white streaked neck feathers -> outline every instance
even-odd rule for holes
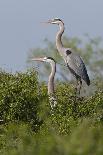
[[[55,93],[54,92],[54,80],[56,69],[56,63],[54,62],[52,63],[51,64],[51,72],[49,77],[48,86],[48,95]]]
[[[59,52],[60,52],[60,51],[63,47],[63,45],[61,39],[63,33],[65,28],[64,29],[64,24],[62,23],[60,23],[59,26],[60,29],[59,30],[57,33],[56,38],[56,46]]]

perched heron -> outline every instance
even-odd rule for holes
[[[35,61],[48,62],[51,66],[51,72],[49,76],[48,85],[48,92],[50,105],[52,109],[56,106],[57,102],[54,94],[54,81],[56,70],[56,64],[55,60],[51,57],[44,57],[40,58],[32,58],[31,60]]]
[[[82,84],[82,78],[85,81],[88,86],[90,85],[90,81],[89,77],[87,73],[87,70],[83,61],[81,57],[70,48],[66,48],[64,47],[62,42],[61,39],[63,33],[65,28],[64,27],[64,23],[61,19],[55,18],[56,19],[49,20],[46,22],[45,23],[51,24],[55,24],[59,25],[59,29],[60,28],[58,32],[57,31],[56,40],[56,46],[59,53],[63,58],[67,66],[70,71],[75,77],[77,81],[76,92],[77,95],[77,91],[80,95],[80,92]]]

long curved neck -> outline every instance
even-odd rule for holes
[[[62,23],[60,23],[59,26],[60,29],[59,30],[57,33],[56,38],[56,46],[59,52],[62,48],[63,46],[61,39],[63,33],[65,28],[64,29],[64,24]]]
[[[56,69],[56,63],[54,62],[52,63],[51,64],[51,71],[48,82],[48,95],[55,93],[54,92],[54,80]]]

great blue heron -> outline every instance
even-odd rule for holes
[[[55,60],[51,57],[41,57],[43,58],[40,57],[38,58],[32,58],[31,60],[35,61],[48,62],[51,66],[51,72],[49,76],[48,83],[48,94],[51,108],[53,109],[56,105],[57,103],[54,93],[54,81],[56,70],[56,64]]]
[[[64,22],[60,19],[57,18],[50,20],[45,23],[54,24],[55,24],[59,25],[59,29],[60,28],[58,32],[57,31],[56,40],[56,46],[59,53],[63,58],[66,64],[70,71],[75,77],[77,81],[76,92],[77,94],[77,91],[80,95],[80,91],[82,84],[82,80],[80,79],[83,79],[89,87],[90,83],[90,80],[88,75],[87,72],[85,65],[81,57],[70,48],[65,48],[62,43],[61,38],[65,28],[64,27]]]

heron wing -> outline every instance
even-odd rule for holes
[[[72,52],[70,54],[66,56],[66,61],[67,65],[70,70],[76,77],[77,79],[79,77],[83,79],[87,84],[88,86],[90,84],[89,75],[88,77],[87,70],[84,63],[82,59],[79,55],[77,55]]]

